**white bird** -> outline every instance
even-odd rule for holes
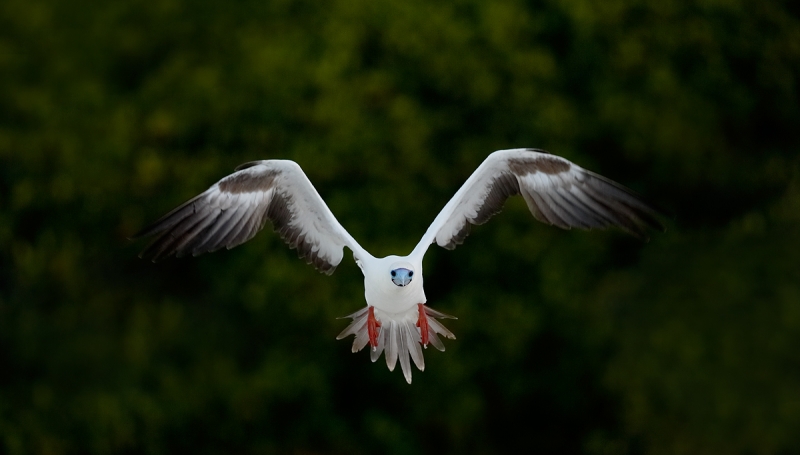
[[[610,180],[582,168],[563,158],[536,149],[513,149],[494,152],[476,169],[434,220],[411,253],[406,256],[374,257],[358,244],[336,219],[297,163],[286,160],[265,160],[246,163],[199,195],[173,210],[132,237],[159,236],[139,256],[155,261],[170,256],[196,255],[224,248],[230,249],[251,239],[269,221],[289,246],[298,250],[298,255],[323,273],[331,274],[343,259],[343,247],[349,247],[364,276],[366,307],[348,316],[353,321],[336,339],[355,334],[352,352],[357,352],[370,343],[373,363],[383,351],[388,368],[393,371],[398,358],[407,383],[412,383],[409,356],[420,371],[425,370],[421,346],[431,345],[444,352],[444,346],[438,335],[456,339],[437,319],[454,318],[428,307],[423,285],[423,257],[432,242],[450,250],[464,241],[471,225],[481,224],[500,211],[507,197],[520,193],[534,217],[540,221],[566,229],[577,227],[585,229],[615,226],[644,239],[649,228],[663,229],[655,211],[630,190]]]

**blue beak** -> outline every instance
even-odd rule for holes
[[[414,272],[404,268],[399,268],[391,271],[392,281],[397,286],[403,287],[409,284],[412,280]]]

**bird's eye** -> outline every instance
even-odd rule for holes
[[[396,272],[395,271],[391,271],[391,276],[394,277],[396,276]]]
[[[409,272],[409,277],[413,276],[414,273],[413,272]]]

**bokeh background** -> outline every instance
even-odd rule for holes
[[[0,454],[295,453],[299,454],[528,453],[643,454],[800,454],[800,4],[794,1],[552,0],[375,1],[4,0],[0,5]],[[453,252],[432,246],[424,264],[429,305],[460,318],[447,324],[457,335],[444,352],[426,350],[427,369],[407,385],[401,374],[333,339],[348,322],[336,319],[364,306],[362,278],[349,253],[333,277],[321,275],[298,259],[270,229],[236,250],[154,264],[136,258],[146,243],[126,237],[247,161],[281,157],[299,162],[345,228],[376,256],[408,252],[456,189],[492,150],[519,147],[542,147],[631,187],[664,209],[668,230],[643,243],[616,231],[564,231],[537,223],[517,198]]]

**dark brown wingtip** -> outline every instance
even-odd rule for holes
[[[619,229],[644,243],[649,243],[651,239],[651,231],[665,232],[666,228],[663,225],[657,218],[657,214],[649,211],[645,211],[639,208],[627,206],[627,209],[632,212],[627,219],[627,223],[616,225]],[[647,208],[652,210],[650,207]]]
[[[171,238],[167,239],[162,236],[156,239],[143,250],[139,255],[140,259],[148,260],[153,263],[156,263],[165,258],[172,256],[174,254],[166,252],[167,246],[175,240]]]
[[[618,225],[624,231],[629,233],[645,242],[649,242],[650,238],[649,234],[650,230],[666,232],[666,226],[661,220],[666,217],[664,210],[648,201],[637,192],[606,177],[600,175],[590,171],[585,171],[586,175],[598,182],[607,186],[612,192],[611,194],[616,204],[621,204],[628,213],[623,217],[634,223]],[[602,192],[606,191],[601,186],[593,185],[595,189]]]
[[[164,234],[157,237],[152,241],[140,252],[138,256],[140,259],[149,260],[154,263],[158,262],[161,258],[159,253],[155,251],[156,246],[163,241]],[[161,227],[159,221],[144,228],[128,239],[131,240],[138,240],[142,238],[159,234],[167,229],[158,229]]]
[[[149,231],[152,231],[156,223],[151,223],[133,234],[127,237],[127,240],[131,241],[135,241],[143,238],[151,234]]]
[[[127,238],[130,241],[134,241],[156,234],[160,223],[153,223],[141,229],[137,232],[131,236]]]
[[[149,224],[136,233],[129,237],[130,240],[136,240],[158,234],[167,230],[173,227],[192,213],[194,213],[194,207],[193,203],[206,194],[202,193],[180,205],[161,217],[155,221]]]

